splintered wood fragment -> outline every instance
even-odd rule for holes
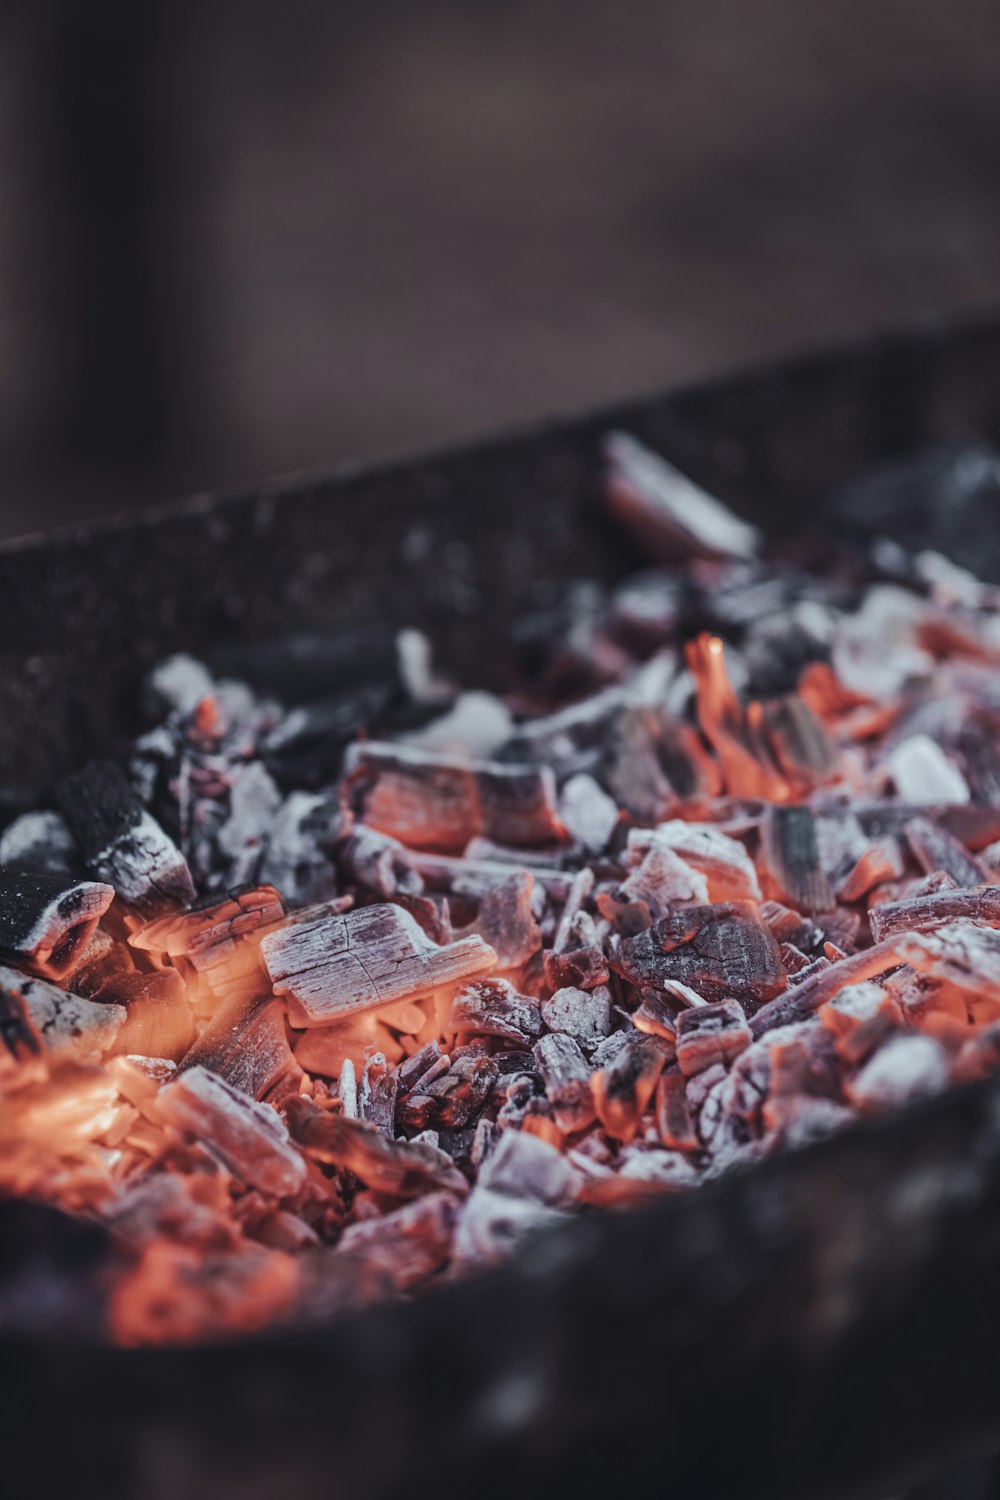
[[[195,1042],[196,1031],[194,1018],[181,977],[176,970],[166,969],[149,973],[123,973],[106,980],[93,997],[95,1002],[105,1005],[112,1004],[124,1007],[127,1017],[116,1038],[116,1052],[178,1061]]]
[[[667,1061],[672,1060],[673,1051],[658,1037],[633,1031],[611,1064],[592,1073],[590,1082],[596,1113],[608,1135],[624,1142],[634,1139],[643,1115],[651,1102],[658,1079]]]
[[[743,1009],[736,1000],[729,999],[714,1004],[690,1008],[680,1013],[677,1019],[676,1044],[677,1063],[686,1078],[719,1063],[729,1066],[750,1044],[752,1037]]]
[[[601,914],[623,934],[634,934],[645,929],[664,916],[675,904],[692,903],[701,904],[708,901],[708,886],[704,876],[689,865],[671,849],[654,844],[621,884],[598,895],[597,904]]]
[[[764,820],[762,830],[763,855],[778,896],[800,911],[811,913],[830,911],[836,904],[830,884],[820,865],[814,818],[808,806],[771,806]]]
[[[655,1114],[660,1140],[666,1148],[689,1152],[700,1150],[701,1144],[691,1113],[687,1096],[687,1080],[678,1067],[671,1067],[662,1074],[657,1084],[655,1099]]]
[[[257,1102],[202,1066],[188,1069],[160,1090],[156,1105],[164,1122],[195,1137],[234,1177],[266,1194],[280,1198],[293,1196],[305,1185],[307,1170],[303,1158],[290,1141],[286,1126],[272,1107]]]
[[[359,1118],[359,1109],[356,1070],[353,1062],[350,1058],[346,1058],[341,1067],[338,1079],[337,1092],[340,1102],[342,1113],[345,1117],[355,1119]]]
[[[942,871],[949,875],[959,887],[973,887],[988,882],[987,871],[981,862],[973,857],[959,840],[939,825],[927,818],[916,818],[905,824],[905,835],[914,857],[925,874]]]
[[[750,1028],[755,1040],[776,1027],[789,1025],[807,1019],[845,987],[883,975],[899,963],[898,941],[886,940],[814,973],[795,985],[756,1012],[750,1019]]]
[[[301,1070],[292,1053],[286,1035],[282,1005],[267,992],[244,996],[235,995],[224,1001],[180,1062],[180,1071],[201,1066],[218,1075],[234,1088],[254,1099],[261,1099],[285,1079],[292,1081],[301,1077]]]
[[[558,955],[572,945],[573,933],[579,929],[579,919],[584,920],[588,917],[583,910],[584,904],[594,887],[595,877],[593,870],[588,866],[584,866],[574,877],[565,901],[553,939],[551,952]]]
[[[586,1128],[595,1118],[596,1112],[590,1086],[591,1069],[578,1043],[571,1036],[554,1033],[542,1037],[533,1050],[555,1121],[563,1131],[569,1134]]]
[[[338,1242],[337,1253],[359,1257],[384,1272],[395,1292],[408,1292],[445,1267],[450,1258],[456,1214],[455,1198],[448,1193],[434,1193],[384,1215],[349,1225]]]
[[[978,886],[973,888],[948,889],[928,895],[879,906],[870,913],[872,934],[877,943],[910,931],[929,931],[962,919],[993,927],[1000,927],[1000,887]]]
[[[624,432],[616,431],[605,437],[604,449],[607,468],[607,493],[612,510],[659,562],[696,557],[723,557],[750,560],[756,555],[762,540],[759,531],[736,517],[722,504],[660,456]]]
[[[510,1041],[530,1044],[542,1034],[544,1027],[538,1003],[518,993],[507,980],[487,978],[473,982],[462,989],[453,1001],[450,1014],[450,1025],[455,1031],[497,1036]]]
[[[144,808],[120,769],[111,762],[96,761],[63,782],[59,789],[60,809],[73,835],[87,868],[101,881],[111,885],[123,900],[140,912],[154,913],[173,903],[189,904],[195,896],[191,875],[183,855],[156,820]]]
[[[629,983],[654,989],[666,981],[677,981],[690,987],[708,1001],[733,997],[756,1005],[772,999],[786,986],[778,942],[761,920],[758,906],[750,901],[740,901],[677,909],[647,931],[630,938],[612,939],[610,950],[611,966]]]
[[[848,1066],[858,1066],[904,1022],[900,1004],[882,987],[868,981],[846,987],[818,1010],[818,1019],[834,1038],[838,1054]]]
[[[837,767],[836,749],[821,722],[804,699],[797,694],[785,694],[761,704],[762,722],[770,752],[780,768],[790,780],[810,785],[825,781]]]
[[[34,973],[53,979],[62,979],[74,968],[91,939],[102,916],[113,901],[115,892],[110,885],[91,881],[81,881],[60,875],[38,874],[0,866],[0,951]]]
[[[382,1134],[391,1138],[394,1134],[397,1095],[399,1088],[399,1079],[397,1071],[388,1065],[384,1053],[374,1053],[367,1063],[363,1072],[358,1101],[358,1111],[359,1117],[376,1128]]]
[[[1000,930],[957,921],[928,933],[915,932],[901,935],[896,941],[901,960],[920,972],[934,976],[978,998],[988,997],[1000,1002]]]
[[[8,1007],[20,1005],[41,1042],[47,1059],[53,1062],[70,1061],[83,1064],[96,1063],[112,1049],[126,1018],[125,1008],[116,1004],[103,1005],[67,992],[46,981],[6,967],[0,967],[0,992],[8,996]]]
[[[495,951],[474,934],[440,947],[428,938],[411,915],[394,905],[378,904],[339,915],[326,912],[316,920],[290,924],[270,933],[261,943],[261,954],[276,994],[286,996],[293,1025],[317,1027],[345,1014],[430,994],[442,986],[455,984],[496,964]]]
[[[550,1032],[562,1033],[571,1037],[584,1048],[592,1048],[611,1031],[611,995],[606,986],[599,986],[590,990],[569,986],[557,989],[551,996],[540,1003],[541,1018]]]
[[[467,1181],[444,1152],[425,1144],[391,1139],[366,1122],[321,1110],[300,1096],[288,1100],[286,1108],[289,1131],[307,1154],[315,1159],[349,1171],[368,1187],[396,1198],[410,1198],[441,1190],[464,1197],[468,1190]]]
[[[371,741],[353,745],[346,754],[343,792],[352,810],[366,823],[412,848],[458,853],[475,837],[481,835],[508,845],[529,846],[562,842],[567,834],[557,814],[555,780],[550,768],[466,760],[462,757],[429,754],[403,745]]]
[[[662,984],[658,990],[643,990],[640,1004],[632,1016],[633,1023],[637,1029],[648,1034],[660,1036],[671,1043],[675,1042],[678,1017],[683,1010],[690,1007],[703,1007],[708,1003],[692,989],[675,981],[669,981]]]
[[[401,1064],[398,1071],[400,1087],[406,1091],[415,1087],[432,1066],[438,1062],[442,1056],[441,1046],[436,1039],[432,1039]]]
[[[541,933],[533,911],[534,876],[527,870],[518,872],[486,892],[481,900],[478,914],[472,928],[496,953],[498,966],[504,970],[520,969],[542,946]]]
[[[203,969],[220,960],[240,938],[273,926],[282,920],[284,913],[282,898],[272,885],[237,887],[221,896],[214,895],[198,902],[188,911],[167,915],[146,924],[129,938],[130,945],[138,950],[187,958],[197,969]]]
[[[491,1057],[471,1055],[458,1058],[435,1077],[425,1074],[417,1087],[421,1101],[426,1104],[429,1112],[425,1121],[449,1129],[459,1129],[472,1126],[482,1110],[498,1078],[498,1065]]]

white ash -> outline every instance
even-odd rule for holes
[[[0,865],[46,874],[70,875],[78,865],[78,853],[71,833],[63,818],[55,810],[25,813],[10,823],[0,836]]]

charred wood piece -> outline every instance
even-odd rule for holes
[[[46,981],[9,968],[0,967],[0,994],[5,995],[4,1006],[15,1025],[15,1043],[23,1049],[24,1040],[17,1041],[17,1016],[23,1011],[40,1041],[47,1059],[56,1062],[68,1060],[82,1064],[96,1063],[112,1050],[126,1019],[125,1009],[117,1004],[103,1005],[67,992]]]
[[[368,1187],[394,1198],[412,1198],[439,1190],[464,1197],[468,1190],[467,1182],[445,1153],[429,1145],[389,1138],[368,1122],[336,1115],[320,1109],[302,1097],[296,1096],[288,1101],[286,1113],[291,1137],[314,1159],[350,1172]]]
[[[261,954],[276,994],[287,997],[290,1018],[295,1026],[319,1026],[344,1015],[426,995],[491,968],[497,959],[494,951],[477,936],[468,936],[441,947],[428,938],[412,916],[393,905],[380,904],[339,915],[326,911],[314,920],[291,923],[267,935],[261,945]]]
[[[678,909],[644,933],[631,938],[612,939],[610,961],[617,973],[640,989],[654,989],[668,981],[679,981],[709,1001],[733,997],[752,1005],[771,1000],[784,988],[786,982],[777,941],[761,920],[757,905],[743,901]]]
[[[69,974],[80,959],[116,893],[110,885],[0,867],[0,953],[38,975],[58,980]]]
[[[202,1066],[189,1069],[160,1090],[156,1102],[158,1114],[167,1124],[196,1138],[227,1171],[250,1187],[275,1198],[294,1197],[304,1186],[307,1174],[304,1159],[291,1143],[284,1123],[273,1109],[252,1099]]]

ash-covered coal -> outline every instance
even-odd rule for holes
[[[174,657],[153,672],[143,698],[160,719],[123,760],[84,766],[58,790],[57,806],[21,817],[0,835],[0,1191],[5,1199],[0,1327],[95,1328],[127,1343],[188,1341],[331,1315],[497,1263],[544,1229],[697,1185],[998,1068],[1000,1046],[1000,592],[940,555],[942,496],[957,494],[973,526],[996,478],[984,455],[940,458],[857,489],[853,506],[876,532],[917,497],[913,553],[881,541],[784,565],[762,537],[629,436],[608,439],[608,509],[646,545],[650,567],[610,591],[583,581],[523,619],[510,643],[518,674],[504,699],[438,678],[421,636],[269,643],[205,663]]]

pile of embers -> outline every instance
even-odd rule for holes
[[[506,698],[454,690],[434,677],[420,636],[399,639],[397,683],[289,710],[182,657],[163,664],[148,687],[164,718],[123,764],[93,763],[66,781],[55,810],[22,816],[0,839],[0,1189],[7,1199],[31,1200],[102,1227],[107,1324],[123,1342],[191,1339],[335,1312],[498,1261],[531,1234],[581,1213],[642,1204],[985,1073],[1000,1063],[1000,594],[940,557],[883,544],[814,566],[761,559],[761,537],[629,438],[608,440],[609,505],[665,565],[627,580],[610,594],[584,583],[536,611],[517,632],[518,676]],[[31,1316],[0,1298],[0,1322]]]

